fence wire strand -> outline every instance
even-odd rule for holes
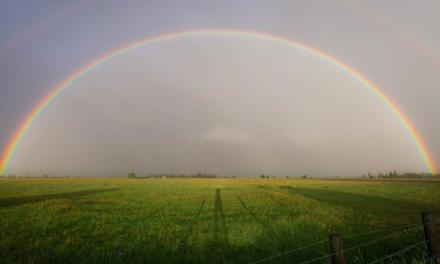
[[[356,249],[363,247],[367,245],[376,243],[383,240],[390,238],[397,235],[415,230],[423,226],[423,224],[421,224],[414,227],[407,229],[402,230],[398,232],[395,232],[379,238],[365,242],[349,248],[345,249],[344,252],[348,252],[353,250]]]
[[[413,227],[401,230],[399,232],[395,232],[391,234],[384,236],[383,237],[368,241],[369,242],[362,243],[360,244],[344,250],[344,252],[348,252],[352,250],[360,248],[366,245],[375,243],[379,241],[387,239],[397,235],[415,230],[424,226],[424,224],[419,224],[415,226],[413,226]],[[433,221],[425,224],[425,225],[435,223],[440,221],[440,219]]]
[[[411,225],[404,225],[397,227],[386,229],[377,230],[364,232],[359,233],[355,233],[346,235],[342,235],[341,238],[351,238],[360,236],[364,236],[372,234],[385,232],[398,231],[404,229],[410,228],[423,225],[424,224],[413,224]]]
[[[258,260],[250,263],[250,264],[254,264],[263,262],[276,258],[293,253],[299,251],[315,246],[317,246],[323,244],[327,242],[327,240],[322,240],[305,246],[300,247],[281,253]]]
[[[409,225],[397,227],[395,228],[378,230],[358,233],[341,236],[343,238],[349,238],[371,234],[390,231],[397,231],[382,237],[362,243],[344,250],[344,252],[348,252],[365,246],[371,244],[390,238],[397,235],[415,230],[424,226],[424,224],[418,224],[414,225]],[[306,249],[311,247],[316,246],[323,244],[327,242],[327,240],[322,240],[315,243],[300,247],[274,255],[266,257],[256,261],[249,263],[254,264],[260,263],[283,256]],[[337,253],[333,253],[318,257],[301,263],[299,264],[303,264],[312,263],[324,259],[329,258]],[[401,252],[412,248],[426,241],[425,240],[411,246],[398,251],[395,253]],[[440,218],[436,220],[425,224],[430,224],[440,222]],[[396,253],[391,254],[379,260],[386,259]],[[376,261],[372,263],[377,263]]]
[[[319,257],[303,262],[302,262],[299,264],[304,264],[313,263],[320,260],[327,259],[330,257],[331,257],[337,254],[338,253],[333,253],[329,254]]]
[[[423,244],[427,242],[428,241],[425,240],[421,241],[405,248],[397,251],[391,254],[379,259],[369,263],[367,264],[374,264],[382,262],[387,259],[404,254],[405,253],[411,249],[412,249]]]

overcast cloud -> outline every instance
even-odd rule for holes
[[[254,176],[262,173],[280,175],[359,176],[369,171],[427,171],[416,145],[391,111],[364,85],[345,72],[314,55],[272,41],[237,35],[212,34],[182,38],[147,45],[111,60],[95,69],[67,88],[39,118],[21,144],[11,164],[10,173],[36,175],[47,173],[54,175],[110,176],[125,175],[131,170],[139,173],[184,173],[205,172],[232,175]],[[436,161],[440,161],[440,119],[438,114],[440,102],[440,5],[438,1],[149,1],[96,1],[67,2],[39,1],[1,1],[0,9],[0,147],[4,147],[17,126],[38,101],[71,72],[111,49],[148,36],[184,30],[215,28],[226,28],[270,33],[302,42],[328,53],[356,69],[381,87],[411,119],[425,140]]]

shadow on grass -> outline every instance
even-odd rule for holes
[[[269,198],[273,204],[274,204],[284,212],[280,215],[288,214],[292,216],[300,216],[300,212],[290,204],[289,205],[288,201],[284,201],[279,197],[275,197],[275,193],[281,194],[285,194],[280,190],[274,190],[268,187],[259,185],[259,188],[263,190],[263,192],[267,198]]]
[[[186,253],[188,250],[188,241],[193,232],[195,226],[198,222],[199,218],[204,207],[206,202],[206,197],[201,203],[200,207],[199,208],[191,221],[185,234],[184,237],[180,246],[183,253]]]
[[[215,200],[214,221],[214,242],[219,242],[226,241],[227,239],[227,228],[223,209],[223,205],[221,195],[220,189],[216,188]]]
[[[303,188],[288,186],[282,186],[279,188],[293,194],[299,194],[305,197],[313,199],[320,202],[352,210],[361,214],[369,214],[379,216],[402,214],[403,213],[419,217],[419,213],[424,210],[429,209],[426,205],[422,203],[412,202],[376,196],[361,194],[357,194],[340,191],[324,189],[307,188]]]
[[[213,225],[213,235],[211,239],[205,244],[202,251],[192,250],[193,254],[197,255],[200,253],[204,254],[198,258],[194,258],[194,255],[190,256],[186,256],[188,261],[186,263],[191,263],[198,262],[202,259],[201,263],[224,263],[231,259],[228,255],[230,254],[234,247],[230,243],[228,239],[228,233],[221,194],[221,191],[218,187],[215,192],[214,206]]]
[[[136,235],[135,231],[126,230],[132,233],[128,241],[120,241],[109,239],[105,240],[101,237],[113,237],[117,235],[114,223],[104,222],[99,229],[106,232],[86,232],[79,234],[76,228],[69,229],[63,228],[60,232],[66,234],[57,240],[31,236],[31,240],[20,236],[7,238],[3,244],[0,256],[4,263],[76,263],[80,262],[93,263],[249,263],[273,255],[316,242],[315,235],[323,239],[327,239],[327,231],[322,229],[321,225],[310,223],[302,224],[292,232],[287,229],[266,230],[265,232],[252,233],[253,238],[245,242],[238,242],[232,239],[233,235],[227,236],[226,217],[230,222],[230,215],[225,213],[224,202],[220,188],[216,189],[214,195],[214,207],[212,223],[212,230],[200,230],[196,228],[204,214],[206,206],[206,198],[201,202],[190,221],[182,237],[182,245],[185,251],[177,245],[173,243],[176,239],[175,233],[169,235],[165,232],[161,232],[160,226],[147,227],[159,229],[145,237]],[[388,203],[388,199],[371,196],[337,192],[329,190],[283,187],[285,191],[303,195],[321,201],[355,209],[360,205],[356,203],[381,202]],[[313,247],[280,257],[263,263],[299,263],[327,254],[328,245],[324,243],[323,247]],[[238,198],[241,205],[254,221],[266,228],[272,224],[270,219],[262,218],[258,210],[246,203],[247,199]],[[60,198],[72,198],[80,196],[114,190],[113,188],[95,191],[87,191],[53,195],[46,195],[38,200],[34,198],[31,202]],[[385,250],[392,252],[402,248],[391,243],[384,245],[383,251],[374,248],[367,250],[369,255],[368,262],[384,256]],[[42,233],[47,231],[45,226],[35,225],[31,222],[24,230],[38,230]],[[214,232],[206,235],[206,240],[200,239],[199,243],[191,243],[195,236],[203,236],[203,231]],[[159,213],[165,207],[159,207],[148,214],[153,216]],[[357,260],[349,263],[368,263]],[[70,237],[69,241],[65,240],[64,236]],[[70,241],[78,241],[73,246]],[[366,241],[356,241],[355,245]],[[325,260],[317,263],[329,263]],[[40,241],[33,244],[34,240]],[[407,263],[411,263],[409,258]]]
[[[0,208],[7,207],[15,206],[19,206],[27,204],[36,203],[43,201],[57,199],[70,199],[86,195],[97,194],[114,191],[120,188],[111,188],[109,189],[104,189],[88,190],[64,193],[48,194],[43,195],[25,196],[16,197],[12,198],[0,199]]]
[[[291,225],[287,228],[271,228],[272,222],[280,216],[274,213],[272,217],[263,217],[256,207],[252,204],[253,200],[237,196],[238,200],[250,219],[244,221],[253,221],[263,227],[264,232],[253,232],[248,234],[252,239],[237,241],[236,234],[228,233],[227,228],[234,230],[233,226],[227,226],[227,223],[238,226],[243,221],[231,221],[230,206],[224,198],[226,194],[217,188],[214,193],[214,209],[211,213],[210,229],[196,228],[205,217],[207,199],[198,202],[197,207],[191,211],[192,215],[183,233],[181,242],[176,242],[176,233],[169,234],[161,231],[161,226],[148,226],[144,228],[158,229],[145,236],[137,236],[137,231],[130,231],[130,240],[126,241],[110,239],[103,239],[103,237],[117,237],[116,224],[110,221],[103,222],[99,232],[88,232],[78,233],[77,229],[69,227],[60,229],[59,240],[48,239],[44,236],[38,237],[11,236],[4,240],[0,256],[4,263],[76,263],[80,262],[95,263],[248,263],[316,242],[321,239],[327,239],[328,231],[315,222],[305,223],[298,222],[295,226]],[[363,210],[368,213],[381,212],[392,206],[394,210],[414,210],[424,204],[401,202],[397,200],[361,194],[355,194],[330,190],[284,186],[280,188],[267,189],[268,191],[275,190],[286,195],[298,194],[329,205],[334,205],[351,209],[355,212]],[[103,189],[6,199],[0,200],[0,207],[19,205],[53,199],[70,198],[113,191],[117,189]],[[322,247],[313,247],[279,257],[264,263],[298,263],[327,254],[328,246],[325,242]],[[383,248],[372,247],[364,249],[369,256],[366,260],[371,261],[402,248],[399,245],[383,244]],[[269,193],[270,199],[264,200],[281,208],[286,207],[287,213],[290,208],[288,199],[284,200]],[[48,232],[45,225],[39,225],[31,222],[19,231],[25,233],[36,229],[41,233]],[[144,218],[156,217],[168,204],[145,212]],[[351,263],[367,263],[353,257]],[[350,245],[355,245],[365,242],[365,240],[358,240]],[[325,260],[317,263],[329,263]],[[409,257],[406,263],[411,263]],[[395,213],[387,211],[387,214]],[[73,240],[76,244],[71,244]]]
[[[244,201],[238,195],[238,199],[243,208],[247,211],[254,221],[258,223],[262,227],[264,231],[268,236],[269,239],[276,239],[277,235],[271,227],[271,224],[266,221],[264,221],[259,217],[258,217],[257,213],[256,213],[248,207]]]
[[[281,188],[293,193],[297,193],[310,198],[332,204],[349,208],[359,208],[359,204],[372,205],[376,205],[380,206],[380,209],[383,209],[383,205],[391,206],[395,208],[406,208],[410,207],[415,208],[421,207],[423,205],[417,203],[392,199],[383,197],[361,194],[356,194],[347,192],[332,190],[324,189],[320,189],[302,188],[287,186],[282,186]]]

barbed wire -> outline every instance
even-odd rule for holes
[[[427,242],[428,240],[424,240],[422,241],[421,241],[405,248],[397,251],[391,254],[379,259],[369,263],[367,264],[375,264],[381,262],[385,260],[402,254],[405,253],[411,249],[416,247]]]

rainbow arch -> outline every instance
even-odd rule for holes
[[[334,57],[320,50],[305,44],[280,36],[257,32],[227,29],[206,29],[200,30],[183,31],[158,35],[141,39],[111,50],[94,59],[94,60],[74,71],[58,84],[44,97],[34,106],[32,110],[24,119],[9,140],[0,157],[0,175],[4,175],[8,173],[8,167],[12,160],[16,151],[32,125],[50,104],[53,101],[71,84],[102,64],[117,56],[143,46],[163,41],[192,36],[216,34],[251,37],[259,39],[264,39],[286,45],[314,55],[323,60],[328,62],[359,81],[365,86],[384,103],[397,118],[408,133],[417,147],[427,169],[433,174],[437,172],[437,167],[423,139],[409,118],[398,106],[395,102],[384,93],[378,85],[368,79],[356,70]]]

